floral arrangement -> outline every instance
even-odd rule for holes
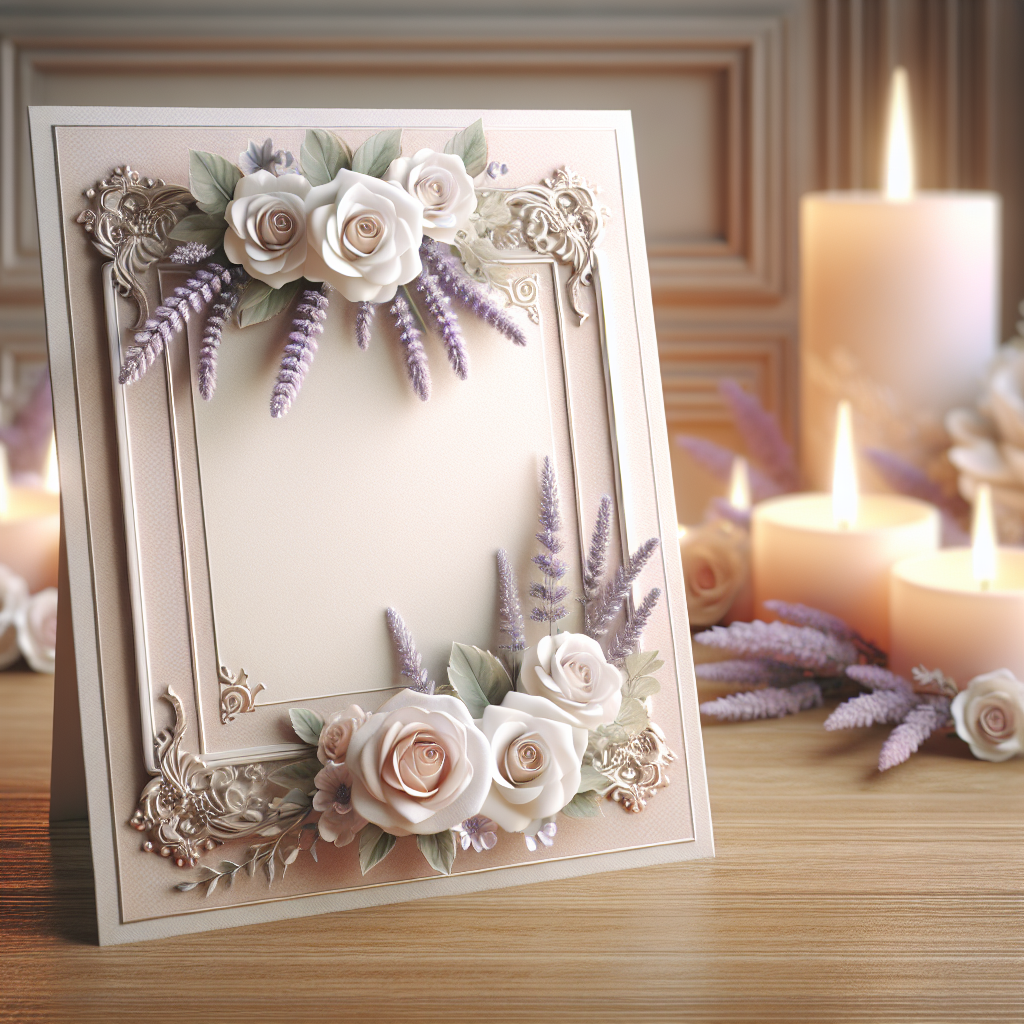
[[[57,589],[50,586],[30,596],[25,580],[4,565],[0,565],[0,668],[7,668],[23,657],[34,672],[53,674],[55,666],[57,619]]]
[[[884,724],[895,726],[879,751],[879,771],[885,771],[907,760],[931,734],[952,728],[978,759],[1001,762],[1024,752],[1024,684],[1005,668],[976,677],[963,691],[939,670],[914,669],[912,682],[886,669],[886,655],[833,615],[802,605],[766,601],[766,605],[781,621],[736,622],[696,634],[695,641],[733,654],[733,659],[696,665],[698,679],[734,682],[756,687],[700,704],[701,713],[725,722],[780,717],[822,706],[826,695],[838,695],[850,681],[865,690],[839,704],[823,724],[827,731]]]
[[[209,401],[216,387],[218,353],[225,325],[235,318],[242,328],[274,318],[297,302],[270,404],[273,417],[283,417],[297,396],[315,354],[331,298],[337,294],[356,305],[355,341],[366,350],[379,306],[388,308],[413,391],[424,401],[430,397],[430,375],[422,340],[429,322],[443,344],[453,372],[465,380],[469,363],[453,300],[520,346],[527,341],[518,323],[479,281],[467,274],[457,253],[473,251],[465,232],[479,205],[473,177],[508,169],[487,163],[487,143],[480,120],[451,138],[442,153],[427,149],[403,157],[400,130],[378,132],[353,151],[339,136],[322,129],[307,130],[298,159],[267,141],[251,144],[235,163],[217,154],[190,150],[190,192],[198,211],[180,219],[167,236],[181,243],[170,258],[193,269],[192,276],[159,306],[135,334],[120,371],[121,384],[137,381],[192,315],[206,314],[197,370],[199,394]]]
[[[371,714],[353,703],[324,718],[309,709],[291,708],[291,725],[312,756],[271,773],[270,781],[288,792],[258,807],[250,807],[248,781],[234,778],[241,835],[245,813],[252,813],[267,841],[251,846],[244,862],[227,861],[176,887],[184,892],[204,884],[208,895],[222,879],[263,868],[270,883],[305,851],[316,861],[318,841],[344,847],[356,843],[363,875],[388,856],[400,840],[411,837],[432,869],[449,875],[459,849],[483,854],[497,846],[501,832],[522,834],[529,851],[553,845],[558,817],[597,817],[606,799],[636,814],[669,779],[663,768],[675,758],[650,715],[650,698],[659,691],[657,653],[640,650],[642,634],[661,592],[653,588],[610,637],[634,584],[659,543],[652,538],[611,574],[607,570],[612,514],[611,498],[602,498],[582,574],[583,633],[558,632],[557,624],[569,614],[557,484],[551,462],[545,459],[541,481],[539,552],[532,558],[540,577],[529,585],[532,621],[546,624],[552,631],[528,648],[517,580],[504,550],[497,554],[499,620],[504,642],[493,652],[453,643],[446,679],[435,683],[424,668],[409,630],[395,609],[387,609],[387,622],[406,687]],[[155,819],[144,802],[132,824],[146,831]],[[220,843],[228,832],[206,841],[207,850]],[[179,856],[178,864],[195,864],[193,856]]]

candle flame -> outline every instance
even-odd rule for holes
[[[683,524],[679,523],[677,524],[678,532],[678,540],[682,540],[686,536],[688,532],[688,528]]]
[[[9,505],[9,466],[6,446],[0,443],[0,519],[6,519]]]
[[[751,506],[750,480],[747,460],[740,456],[735,456],[731,468],[731,474],[729,500],[730,505],[735,509],[743,511],[749,510]]]
[[[856,523],[858,511],[858,483],[852,425],[852,413],[850,403],[844,400],[838,403],[833,476],[833,520],[836,528],[847,529]]]
[[[912,141],[908,74],[905,68],[899,66],[893,71],[890,90],[890,103],[887,142],[885,197],[891,200],[904,201],[912,199],[915,189],[915,173]]]
[[[51,443],[47,460],[46,470],[44,482],[44,488],[48,493],[55,494],[59,494],[60,489],[59,482],[59,473],[55,440],[55,435],[51,439]]]
[[[983,483],[978,485],[974,502],[972,520],[972,563],[973,575],[982,590],[988,590],[995,580],[997,543],[995,520],[993,511],[990,485]]]

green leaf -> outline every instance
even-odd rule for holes
[[[289,790],[278,806],[280,809],[286,805],[291,805],[298,808],[310,806],[311,802],[309,795],[305,790],[296,788]]]
[[[190,882],[185,882],[177,884],[175,887],[178,891],[185,892],[190,891],[198,886],[201,883],[198,881],[194,881]]]
[[[513,685],[501,661],[488,652],[472,646],[453,643],[448,670],[449,679],[460,697],[467,706],[473,718],[480,718],[488,704],[500,704]]]
[[[648,713],[641,701],[631,697],[627,697],[623,700],[614,724],[623,728],[630,737],[634,737],[648,727],[650,721]]]
[[[660,683],[652,676],[648,675],[629,679],[623,686],[621,692],[624,697],[643,699],[660,691]]]
[[[318,759],[308,759],[287,765],[271,773],[270,780],[279,786],[286,787],[293,783],[307,784],[311,783],[316,775],[323,767]]]
[[[189,155],[190,177],[190,190],[195,198],[197,207],[203,212],[209,214],[223,214],[226,206],[233,198],[235,188],[242,175],[238,167],[219,155],[207,152],[190,150]]]
[[[444,152],[460,156],[465,164],[467,172],[473,178],[483,172],[487,164],[487,143],[481,119],[476,122],[454,136],[445,146]]]
[[[456,855],[456,848],[453,834],[449,829],[437,834],[417,836],[417,846],[430,866],[435,870],[444,875],[450,874]]]
[[[324,719],[316,712],[306,709],[294,708],[289,710],[289,716],[293,728],[300,740],[315,747],[319,742],[320,734],[324,726]]]
[[[606,738],[613,744],[620,744],[628,742],[630,736],[623,727],[613,722],[612,724],[599,726],[596,731],[599,736]]]
[[[184,242],[195,241],[211,246],[220,245],[227,229],[227,224],[222,215],[214,215],[202,213],[188,215],[178,222],[168,235],[171,239]]]
[[[611,784],[611,781],[591,764],[584,764],[581,768],[581,782],[578,788],[577,793],[606,790]]]
[[[571,818],[584,818],[601,816],[600,803],[600,798],[596,792],[591,791],[578,793],[568,805],[562,809],[562,813]]]
[[[359,833],[359,858],[361,873],[364,875],[391,852],[396,843],[396,837],[385,832],[377,826],[372,824],[367,824]]]
[[[315,186],[326,184],[333,180],[339,170],[351,166],[352,155],[347,145],[335,134],[323,129],[307,129],[300,151],[300,165],[303,175]]]
[[[352,156],[351,167],[353,171],[375,177],[382,177],[394,159],[400,156],[402,129],[383,131],[372,136],[359,147]]]
[[[292,301],[303,282],[299,280],[283,285],[280,289],[275,289],[260,281],[252,280],[246,287],[239,308],[239,323],[242,328],[266,321],[282,312]]]
[[[632,680],[641,676],[653,674],[665,663],[657,661],[658,651],[653,652],[639,652],[631,654],[624,660],[624,666],[628,679]]]

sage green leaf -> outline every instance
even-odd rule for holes
[[[279,809],[288,804],[297,808],[307,807],[312,803],[309,795],[306,791],[296,788],[290,790],[282,800]]]
[[[303,282],[299,280],[284,285],[278,289],[274,289],[262,282],[253,280],[246,287],[239,305],[239,323],[242,328],[266,321],[279,314],[291,303]]]
[[[562,809],[562,813],[571,818],[584,818],[602,816],[599,804],[600,798],[596,792],[589,791],[578,793],[568,805]]]
[[[642,702],[632,697],[625,697],[623,701],[614,723],[624,729],[630,737],[634,737],[648,727],[650,721],[648,713]]]
[[[190,891],[195,888],[200,884],[197,880],[190,882],[185,882],[177,884],[175,887],[178,891],[185,892]]]
[[[623,686],[621,692],[624,697],[643,699],[660,691],[660,683],[653,676],[648,675],[629,679]]]
[[[228,860],[220,862],[219,870],[222,875],[236,870],[241,866],[238,864]]]
[[[268,880],[268,886],[273,884],[275,873],[275,860],[272,854],[264,863],[264,867]]]
[[[500,660],[488,652],[472,646],[453,643],[448,670],[449,680],[469,710],[473,718],[480,718],[488,704],[500,704],[513,685]]]
[[[435,870],[444,875],[450,874],[456,855],[456,848],[453,834],[449,829],[437,834],[417,836],[417,846],[430,866]]]
[[[599,726],[596,731],[599,736],[607,738],[611,742],[615,744],[620,744],[625,743],[630,739],[629,735],[621,725],[612,722],[612,724]]]
[[[316,746],[319,742],[320,734],[324,726],[324,719],[316,712],[306,709],[294,708],[289,710],[289,717],[293,728],[300,740],[310,745]]]
[[[300,165],[303,175],[315,186],[326,184],[333,180],[339,170],[351,166],[352,155],[347,145],[335,134],[323,129],[308,129],[300,149]]]
[[[227,229],[227,224],[222,215],[214,215],[203,213],[187,215],[168,233],[168,237],[174,240],[185,242],[194,241],[210,246],[217,246],[221,244]]]
[[[189,155],[190,177],[190,190],[195,198],[197,207],[203,212],[209,214],[223,214],[227,204],[232,200],[235,188],[242,175],[238,167],[219,155],[207,152],[190,150]]]
[[[577,793],[606,790],[611,784],[611,781],[591,764],[584,764],[581,768],[581,782],[578,788]]]
[[[385,832],[377,826],[372,824],[368,824],[359,832],[359,858],[361,873],[364,875],[391,852],[396,843],[396,837]]]
[[[644,675],[650,675],[657,671],[665,663],[657,661],[658,651],[652,652],[639,652],[631,654],[625,659],[623,664],[627,674],[627,678],[631,680]]]
[[[487,143],[481,119],[476,122],[454,136],[445,146],[444,153],[459,155],[465,164],[467,172],[473,178],[483,172],[487,165]]]
[[[316,850],[316,846],[319,836],[313,839],[308,851],[314,863],[318,863],[318,858]]]
[[[319,760],[314,758],[289,764],[272,772],[269,780],[282,787],[286,787],[293,783],[303,784],[308,790],[316,775],[323,767]]]
[[[400,156],[402,129],[381,131],[367,139],[354,153],[351,160],[351,169],[356,172],[379,178],[383,176],[393,160]]]

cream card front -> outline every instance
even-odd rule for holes
[[[401,111],[33,108],[31,116],[77,674],[101,942],[116,942],[697,857],[713,851],[630,120],[618,112]]]

